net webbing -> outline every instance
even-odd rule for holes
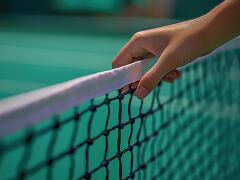
[[[239,160],[240,150],[238,142],[240,135],[240,121],[239,117],[240,89],[239,75],[240,63],[240,51],[236,49],[216,54],[207,61],[200,62],[187,67],[183,70],[181,79],[171,85],[162,83],[143,101],[137,100],[133,95],[135,89],[130,85],[128,91],[123,93],[120,90],[92,100],[69,111],[56,116],[49,120],[1,139],[0,148],[0,179],[145,179],[236,179],[240,178],[240,164]]]

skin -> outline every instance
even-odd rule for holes
[[[155,65],[144,75],[140,81],[135,83],[136,88],[135,95],[140,99],[144,99],[161,80],[172,82],[180,77],[180,73],[176,69],[193,61],[197,58],[210,53],[219,46],[228,41],[240,35],[240,0],[226,0],[211,11],[205,15],[195,19],[159,28],[138,32],[134,35],[120,51],[112,62],[112,67],[115,68],[126,65],[138,60],[155,56],[159,58]]]

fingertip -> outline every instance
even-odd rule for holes
[[[178,79],[181,75],[180,71],[176,70],[173,70],[171,71],[164,76],[163,79],[165,81],[171,83]]]
[[[132,89],[136,89],[139,83],[139,81],[138,81],[134,83],[132,83],[131,87]]]
[[[121,93],[125,93],[129,90],[129,86],[127,86],[129,85],[125,86],[121,89]]]
[[[177,78],[181,76],[181,72],[177,70],[174,70],[175,74],[176,79]]]
[[[135,95],[140,99],[144,99],[158,83],[155,76],[157,74],[152,72],[154,71],[152,71],[151,70],[147,72],[142,78],[139,82],[137,89],[135,92]]]
[[[127,62],[123,61],[127,59],[125,57],[125,59],[121,57],[119,57],[115,58],[112,62],[112,67],[113,69],[121,67],[126,65],[132,62],[130,61],[132,60],[130,60]],[[127,58],[129,59],[131,58]]]
[[[120,67],[119,62],[118,64],[116,59],[115,58],[112,62],[112,69],[114,69]]]

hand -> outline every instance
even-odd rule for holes
[[[137,88],[135,94],[138,98],[142,99],[151,92],[151,91],[162,79],[171,82],[178,78],[181,75],[175,69],[186,64],[203,55],[207,54],[222,44],[235,37],[240,35],[240,20],[239,22],[240,15],[239,11],[240,7],[240,0],[228,0],[221,3],[221,4],[205,15],[193,20],[188,21],[159,28],[136,33],[117,55],[112,64],[113,68],[121,66],[146,58],[155,56],[159,57],[157,62],[142,78],[137,84]]]
[[[151,92],[151,91],[162,79],[168,82],[172,82],[180,77],[180,73],[175,69],[186,64],[192,61],[198,57],[206,53],[209,49],[204,43],[205,39],[202,32],[201,28],[201,19],[194,19],[196,20],[187,21],[185,22],[145,31],[136,33],[124,47],[120,51],[113,61],[112,63],[113,69],[133,62],[139,60],[156,56],[159,57],[157,62],[142,78],[137,85],[137,89],[134,94],[140,99],[142,99]]]

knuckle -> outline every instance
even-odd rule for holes
[[[136,33],[135,33],[132,38],[134,41],[138,41],[143,39],[145,37],[145,33],[141,31]]]

